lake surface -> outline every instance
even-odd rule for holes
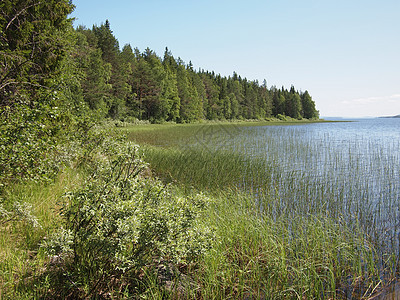
[[[335,218],[340,218],[349,223],[361,223],[366,233],[376,242],[383,245],[379,248],[384,252],[399,252],[400,190],[400,119],[390,118],[379,118],[375,119],[362,119],[349,122],[317,123],[302,125],[262,126],[215,126],[211,128],[206,125],[190,138],[184,140],[181,146],[190,148],[201,147],[207,151],[217,151],[238,152],[255,159],[267,161],[271,167],[271,178],[262,181],[255,173],[242,182],[241,188],[255,191],[260,195],[264,193],[274,193],[277,198],[282,200],[279,206],[275,208],[278,215],[282,211],[292,212],[294,218],[300,214],[328,214]]]
[[[400,118],[377,118],[373,119],[354,120],[350,122],[328,122],[290,125],[286,122],[275,126],[261,126],[252,123],[228,124],[201,124],[182,126],[161,126],[159,131],[137,133],[135,138],[156,146],[177,148],[189,158],[205,152],[212,153],[206,157],[211,159],[220,152],[225,152],[227,157],[238,154],[239,159],[231,162],[240,165],[240,174],[233,175],[218,169],[218,176],[231,176],[234,184],[245,191],[251,192],[260,198],[267,198],[275,200],[266,208],[278,217],[283,214],[289,219],[312,215],[326,215],[350,225],[360,224],[366,234],[378,247],[382,253],[396,253],[396,264],[399,265],[400,238]],[[207,164],[204,176],[211,178],[214,166]],[[180,166],[196,169],[203,166],[187,163]],[[226,163],[223,167],[231,168]]]
[[[335,181],[339,187],[345,190],[356,189],[362,190],[377,203],[382,197],[386,199],[397,200],[399,196],[400,146],[400,119],[368,119],[342,123],[319,123],[300,126],[249,127],[241,129],[240,134],[235,135],[235,138],[240,139],[243,146],[239,151],[244,151],[252,156],[263,156],[276,162],[283,174],[295,173],[299,176],[312,177],[316,180]],[[343,197],[347,197],[352,193],[345,193]],[[238,144],[233,140],[231,144]],[[247,139],[240,136],[250,137]]]

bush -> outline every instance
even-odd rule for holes
[[[16,104],[12,107],[5,107],[0,114],[0,195],[12,184],[29,180],[37,182],[50,182],[58,173],[64,162],[62,159],[64,143],[79,126],[73,123],[72,118],[65,112],[56,107],[49,104],[36,104],[35,108],[31,108],[25,104]]]
[[[279,114],[278,113],[277,118],[282,121],[287,121],[287,117],[285,115]]]
[[[202,195],[186,198],[179,197],[172,195],[168,188],[159,181],[141,176],[146,164],[138,153],[138,148],[132,144],[109,141],[105,141],[99,148],[103,154],[103,159],[97,159],[97,164],[91,164],[91,174],[81,188],[66,195],[67,200],[61,212],[64,223],[60,231],[42,243],[48,253],[62,258],[68,271],[66,285],[71,284],[87,297],[98,295],[109,289],[111,278],[119,278],[119,285],[124,284],[128,286],[132,284],[121,279],[125,277],[136,277],[143,268],[162,265],[167,266],[192,263],[210,247],[213,235],[210,229],[198,221],[198,217],[207,205],[208,199]]]

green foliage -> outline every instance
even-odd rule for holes
[[[67,194],[67,201],[61,212],[64,224],[60,231],[44,242],[43,247],[52,255],[58,255],[64,259],[71,279],[77,287],[86,291],[86,296],[99,295],[112,277],[135,276],[142,268],[154,265],[187,264],[193,263],[210,248],[213,235],[209,227],[201,224],[199,217],[208,204],[208,199],[202,195],[186,198],[173,196],[167,187],[157,180],[144,178],[141,174],[146,165],[138,153],[138,148],[130,143],[121,143],[106,141],[98,144],[103,149],[100,153],[96,147],[90,154],[95,157],[99,155],[94,164],[90,164],[90,175],[81,188]]]
[[[68,128],[71,120],[67,109],[66,99],[71,99],[69,91],[79,87],[79,83],[75,79],[78,73],[66,68],[66,54],[69,50],[68,44],[71,38],[72,24],[67,18],[73,7],[69,1],[65,0],[38,1],[34,0],[24,1],[1,1],[0,8],[0,149],[0,194],[9,183],[25,179],[44,180],[51,179],[60,166],[52,162],[58,139],[64,128]],[[73,109],[77,107],[79,96],[74,101]]]
[[[62,227],[55,232],[50,235],[47,239],[43,241],[41,246],[44,248],[49,255],[56,256],[62,254],[66,256],[72,255],[73,251],[72,248],[74,236],[72,231],[65,229]]]
[[[57,118],[57,111],[48,109],[45,114],[40,109],[32,110],[26,110],[24,106],[14,107],[11,113],[11,108],[6,109],[0,117],[0,194],[8,184],[22,179],[29,178],[36,180],[46,179],[50,179],[57,170],[57,165],[51,163],[51,152],[55,146],[54,134],[57,129],[49,122],[45,122],[49,118]]]
[[[314,101],[312,99],[307,90],[301,95],[301,99],[302,105],[304,118],[313,119],[319,118],[319,112],[316,110]]]
[[[160,102],[159,115],[158,119],[162,120],[175,121],[179,118],[180,104],[180,100],[177,87],[177,82],[175,74],[167,70],[165,74],[165,77],[162,82],[161,89],[161,95]]]
[[[15,221],[21,221],[29,224],[33,227],[40,227],[40,225],[37,218],[32,214],[32,205],[29,204],[25,202],[23,203],[18,202],[14,202],[13,205],[12,209],[8,211],[4,207],[2,203],[0,203],[0,224],[3,225],[10,222]]]
[[[49,85],[50,81],[55,75],[64,56],[67,45],[63,33],[71,24],[66,17],[72,10],[73,6],[66,0],[39,1],[35,0],[24,1],[14,0],[6,0],[1,2],[0,7],[0,102],[0,108],[12,107],[17,103],[23,101],[32,104],[41,94],[37,92]],[[29,95],[29,97],[20,97],[23,95]]]
[[[284,115],[278,114],[277,117],[279,120],[286,121],[287,119],[288,118]]]
[[[85,75],[81,80],[83,95],[90,108],[101,117],[110,117],[114,119],[133,117],[143,120],[148,120],[153,123],[160,123],[166,121],[177,121],[182,123],[198,121],[204,119],[214,120],[235,119],[263,119],[280,114],[285,114],[295,119],[310,118],[315,118],[319,115],[315,109],[315,104],[310,97],[295,91],[293,86],[289,91],[283,88],[279,90],[274,87],[268,88],[265,80],[261,86],[257,81],[250,81],[243,79],[235,73],[233,77],[223,77],[203,70],[195,71],[191,62],[186,65],[180,58],[175,59],[167,47],[162,60],[148,47],[142,54],[137,48],[133,51],[131,45],[125,45],[120,52],[118,42],[112,33],[109,22],[105,23],[99,26],[93,26],[92,30],[78,27],[77,31],[86,37],[78,36],[80,42],[76,44],[74,52],[78,62],[77,67],[82,70]]]
[[[298,93],[295,92],[293,86],[287,98],[286,103],[285,111],[286,115],[291,117],[295,119],[301,119],[302,117],[302,112],[301,99]]]

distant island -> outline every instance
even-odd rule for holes
[[[379,118],[400,118],[400,115],[397,115],[393,116],[383,116]]]

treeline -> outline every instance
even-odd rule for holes
[[[206,119],[210,120],[233,119],[262,119],[283,115],[298,119],[305,118],[309,119],[318,118],[319,114],[309,93],[296,91],[293,86],[288,90],[284,88],[268,87],[265,79],[261,86],[258,81],[251,81],[235,73],[229,77],[203,70],[194,70],[191,61],[187,64],[179,58],[175,58],[167,47],[162,58],[148,48],[141,52],[137,48],[133,49],[129,44],[120,49],[118,40],[113,34],[108,21],[99,26],[95,25],[90,29],[80,26],[74,30],[71,20],[65,17],[74,9],[70,1],[47,1],[45,4],[34,0],[25,1],[7,0],[0,5],[2,14],[1,51],[0,105],[4,111],[22,102],[32,108],[36,105],[51,104],[65,108],[78,117],[91,115],[98,119],[107,118],[126,120],[136,119],[157,122],[171,121],[183,123]]]
[[[102,117],[108,117],[116,119],[125,119],[134,118],[156,122],[170,121],[179,122],[191,122],[203,119],[213,120],[222,119],[262,119],[280,115],[284,115],[298,119],[305,118],[309,119],[318,118],[318,112],[312,99],[308,92],[300,93],[292,86],[289,91],[283,87],[279,89],[275,87],[268,89],[265,79],[261,85],[256,81],[250,81],[234,73],[232,77],[224,77],[218,74],[202,70],[194,70],[192,63],[185,64],[180,58],[175,58],[167,47],[162,58],[149,48],[141,53],[138,48],[133,49],[129,44],[120,49],[118,41],[111,31],[109,22],[107,20],[104,24],[88,29],[81,26],[76,29],[74,47],[72,51],[73,60],[81,75],[75,96],[82,97],[92,111],[96,112]]]

